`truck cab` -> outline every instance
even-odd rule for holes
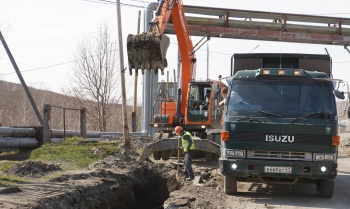
[[[335,80],[331,78],[331,58],[327,55],[287,54],[240,54],[235,56],[235,63],[232,71],[233,75],[230,80],[229,92],[225,106],[223,128],[221,135],[221,156],[219,160],[220,171],[224,176],[224,189],[226,194],[235,194],[237,190],[237,181],[252,181],[271,184],[294,184],[300,182],[316,182],[318,196],[324,197],[332,197],[334,188],[334,180],[337,174],[337,167],[338,147],[340,140],[338,133],[338,124],[337,99],[347,99],[335,94],[337,86]]]

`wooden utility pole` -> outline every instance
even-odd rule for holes
[[[120,4],[120,0],[116,0],[117,14],[118,30],[119,50],[120,62],[119,60],[120,66],[121,76],[122,96],[122,101],[123,121],[123,128],[124,144],[126,147],[130,149],[130,140],[128,124],[127,117],[126,95],[125,80],[125,72],[126,68],[124,69],[123,47],[122,40],[122,34],[121,15]]]
[[[136,119],[137,103],[137,90],[138,74],[136,70],[135,74],[134,83],[134,101],[132,115],[132,132],[136,132],[137,126]],[[137,34],[140,34],[140,27],[141,15],[141,11],[139,11],[138,14],[138,21]]]

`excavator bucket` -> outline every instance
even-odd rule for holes
[[[167,67],[166,53],[168,48],[170,44],[170,39],[166,35],[160,34],[156,32],[150,32],[148,33],[144,33],[139,35],[135,35],[129,34],[127,38],[127,43],[128,61],[129,65],[130,75],[132,75],[132,69],[136,70],[141,69],[143,74],[145,69],[149,70],[154,69],[156,74],[160,68],[163,73],[164,68]]]

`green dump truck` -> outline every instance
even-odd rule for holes
[[[337,174],[337,167],[338,147],[340,140],[338,133],[338,116],[345,115],[348,99],[347,92],[341,91],[339,86],[348,88],[347,83],[340,80],[332,79],[331,59],[328,55],[292,54],[235,54],[232,75],[229,80],[229,91],[225,106],[223,122],[223,129],[221,135],[221,155],[219,161],[219,168],[224,177],[224,189],[226,194],[237,194],[237,181],[243,181],[260,182],[270,184],[285,184],[289,185],[301,182],[315,182],[318,196],[332,198],[334,187],[334,180]],[[342,110],[336,106],[338,100],[342,102]]]

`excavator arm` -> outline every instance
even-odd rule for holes
[[[186,101],[188,86],[189,81],[195,77],[195,70],[194,65],[196,60],[190,35],[183,7],[182,0],[160,0],[155,17],[150,23],[150,28],[149,32],[138,35],[129,34],[127,38],[127,43],[128,59],[130,74],[132,74],[132,69],[136,70],[141,69],[141,71],[154,69],[156,74],[159,68],[163,72],[164,68],[167,67],[166,51],[169,46],[170,42],[169,38],[163,34],[169,21],[173,23],[181,57],[182,68],[180,73],[181,89],[180,96],[181,94],[181,101]],[[185,105],[180,106],[178,101],[178,108],[181,114],[185,114]]]

